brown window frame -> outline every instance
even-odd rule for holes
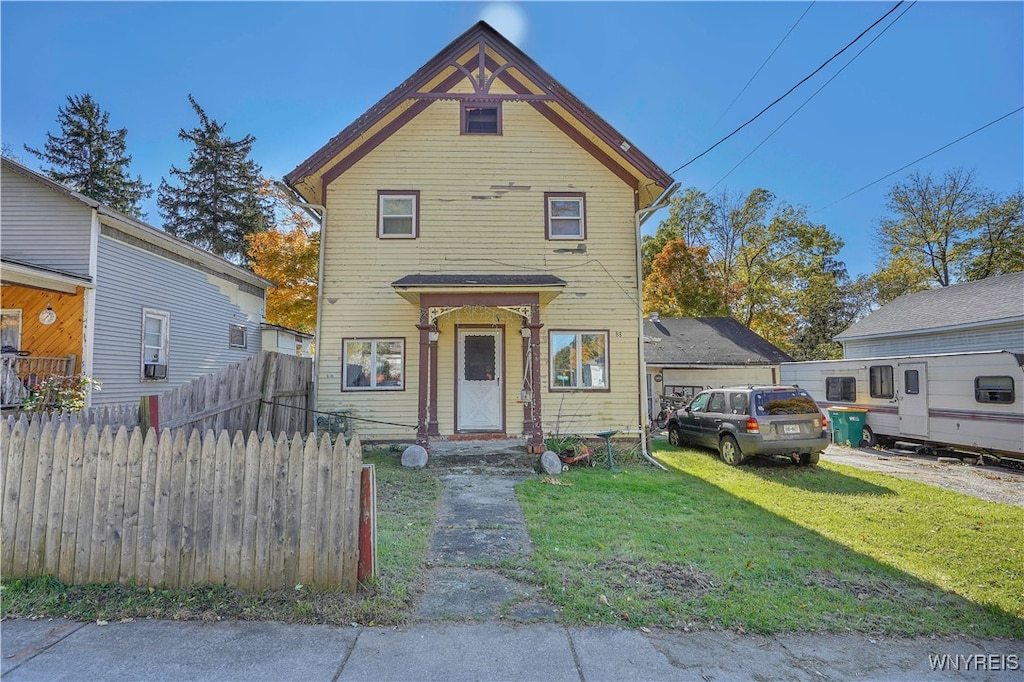
[[[502,107],[500,102],[482,102],[462,101],[460,108],[460,135],[468,135],[473,136],[480,135],[501,136],[503,133],[503,120]],[[469,122],[468,111],[478,109],[495,109],[496,112],[495,131],[470,131],[467,129]]]
[[[377,239],[417,239],[420,235],[420,190],[377,190]],[[382,210],[382,199],[385,197],[412,197],[414,200],[414,208],[412,218],[413,222],[412,227],[411,234],[385,234],[383,221],[384,217]]]

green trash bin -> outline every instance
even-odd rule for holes
[[[833,443],[843,445],[848,445],[852,447],[858,447],[863,438],[863,429],[865,425],[867,409],[851,407],[829,407],[828,411],[831,424],[831,432]]]

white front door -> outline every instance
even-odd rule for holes
[[[899,375],[897,382],[900,392],[898,407],[901,435],[914,436],[928,438],[928,407],[926,363],[899,363],[898,367]]]
[[[458,335],[457,382],[457,431],[502,431],[502,379],[501,375],[502,361],[502,331],[498,329],[460,329]]]

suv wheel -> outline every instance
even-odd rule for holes
[[[727,464],[731,466],[736,466],[742,463],[744,457],[735,438],[728,434],[721,437],[719,446],[720,458]]]
[[[800,465],[805,466],[817,465],[819,461],[820,455],[819,451],[812,453],[804,453],[799,455],[799,461]]]
[[[677,424],[670,424],[668,428],[668,442],[673,446],[678,447],[682,447],[682,432],[680,426]]]

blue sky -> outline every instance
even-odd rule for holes
[[[191,93],[211,117],[226,124],[229,137],[256,136],[253,158],[275,179],[291,170],[474,23],[485,18],[663,168],[671,173],[741,125],[829,59],[897,2],[526,2],[522,3],[438,2],[391,3],[305,2],[56,3],[3,1],[0,5],[0,78],[3,145],[29,166],[40,167],[22,145],[41,147],[68,95],[90,93],[110,115],[112,128],[127,127],[132,170],[155,188],[173,165],[186,167],[189,147],[177,138],[178,129],[197,125],[186,96]],[[839,199],[1024,105],[1024,2],[920,2],[904,4],[864,38],[752,124],[673,176],[686,187],[742,193],[764,186],[786,202],[807,207],[811,220],[825,224],[847,242],[840,256],[852,275],[873,270],[877,256],[871,235],[886,211],[885,194],[893,182],[914,171],[939,175],[958,166],[974,171],[979,185],[1004,195],[1024,185],[1024,114],[1019,112],[847,199]],[[154,197],[145,207],[148,223],[162,224]],[[881,36],[837,75],[846,63],[881,32]],[[650,233],[664,214],[644,225]],[[910,6],[886,32],[880,31]]]

